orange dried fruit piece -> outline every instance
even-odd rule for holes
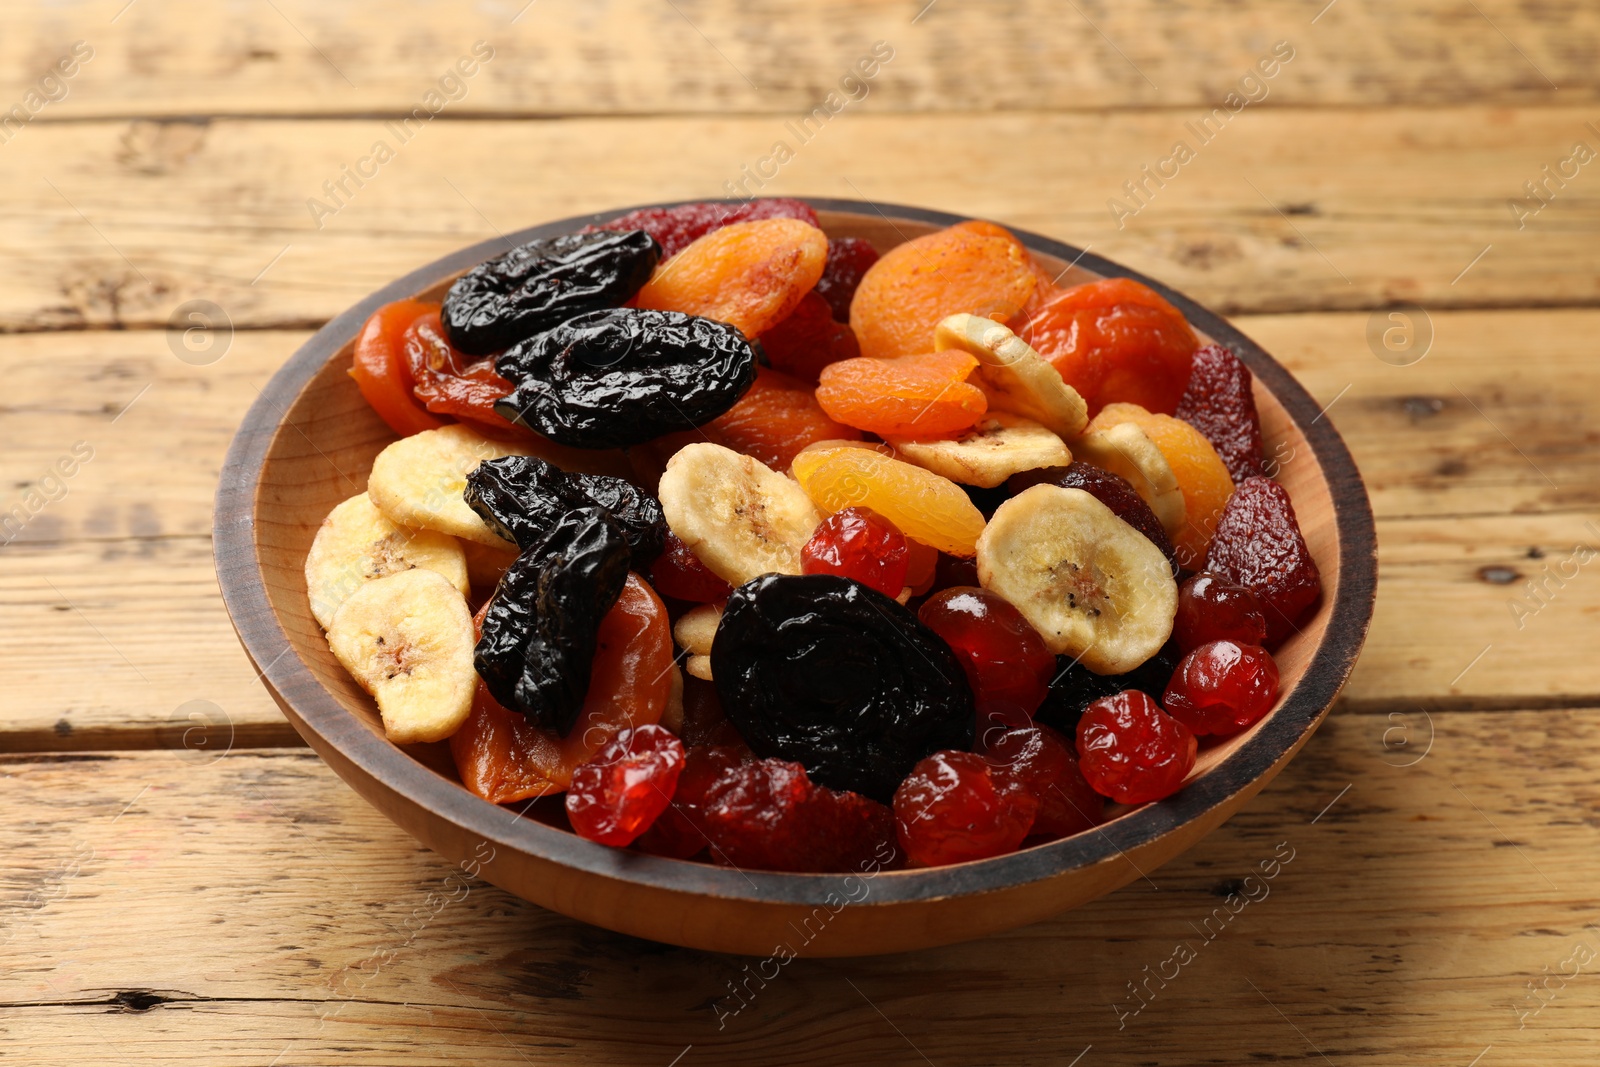
[[[861,281],[851,305],[850,321],[864,356],[890,358],[922,352],[929,347],[936,324],[951,314],[967,312],[1005,322],[1015,318],[1026,306],[1037,284],[1028,254],[1011,235],[995,236],[993,224],[976,223],[956,226],[906,242],[890,250],[869,269]]]
[[[1092,411],[1117,401],[1135,403],[1157,413],[1172,415],[1186,388],[1198,339],[1180,311],[1144,284],[1125,278],[1108,278],[1063,290],[1032,310],[1017,332],[1058,370],[1065,381],[1084,397]]]
[[[712,439],[756,459],[776,471],[787,471],[795,455],[810,444],[820,441],[860,438],[860,431],[832,420],[818,402],[811,386],[796,378],[763,366],[752,388],[727,412],[708,424]]]
[[[1184,498],[1185,516],[1183,523],[1171,535],[1179,564],[1186,569],[1201,570],[1218,521],[1235,487],[1224,462],[1204,435],[1187,423],[1171,416],[1152,413],[1141,406],[1129,403],[1113,403],[1105,406],[1089,425],[1089,432],[1108,429],[1122,423],[1132,423],[1140,427],[1166,458]]]
[[[829,417],[838,422],[882,436],[930,436],[958,432],[974,424],[987,411],[987,399],[979,388],[965,381],[979,364],[977,359],[964,351],[952,350],[940,352],[925,352],[893,359],[862,357],[840,361],[823,369],[815,398]]]
[[[848,447],[805,451],[795,457],[791,471],[819,510],[830,514],[851,506],[870,508],[894,524],[908,538],[953,556],[973,557],[986,521],[961,488],[944,477],[869,449]]]
[[[796,219],[774,218],[732,224],[703,236],[661,264],[632,302],[637,308],[678,311],[731,323],[751,339],[786,318],[816,284],[826,263],[828,247],[826,235],[816,227]]]

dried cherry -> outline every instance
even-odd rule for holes
[[[572,728],[587,695],[600,621],[617,599],[628,576],[629,546],[622,527],[599,507],[570,510],[552,528],[544,540],[525,551],[504,574],[484,617],[475,655],[475,667],[498,703],[563,736]]]
[[[723,707],[757,755],[799,760],[821,784],[886,800],[917,761],[939,749],[969,747],[974,731],[974,701],[959,661],[946,643],[894,600],[849,578],[819,575],[765,575],[736,588],[723,615],[711,653],[712,671]]]
[[[1097,825],[1103,818],[1104,799],[1084,779],[1073,744],[1050,727],[1030,724],[1019,728],[988,727],[979,731],[979,750],[992,767],[992,773],[1008,774],[1038,801],[1038,808],[1028,836],[1066,837]]]
[[[1036,719],[1070,735],[1075,731],[1085,709],[1094,701],[1125,690],[1139,690],[1157,701],[1161,698],[1183,653],[1174,641],[1169,641],[1156,654],[1132,671],[1119,675],[1098,675],[1066,655],[1057,658],[1057,672],[1044,702],[1035,714]]]
[[[663,726],[652,724],[623,729],[591,759],[574,770],[564,804],[574,832],[587,839],[618,847],[629,844],[655,822],[668,805],[686,761],[682,742]]]
[[[634,841],[635,847],[644,852],[684,859],[696,856],[712,844],[705,827],[704,811],[717,782],[723,776],[751,758],[747,748],[741,746],[705,745],[688,747],[682,772],[679,777],[669,805],[646,831]]]
[[[1162,702],[1169,713],[1197,734],[1230,735],[1251,726],[1271,709],[1276,700],[1279,684],[1279,671],[1270,653],[1256,645],[1242,645],[1230,640],[1217,640],[1199,646],[1185,655],[1166,690]]]
[[[662,552],[650,566],[650,582],[661,595],[697,603],[706,603],[725,599],[732,593],[732,587],[708,568],[680,538],[668,531]]]
[[[841,323],[849,322],[850,305],[862,278],[870,267],[879,260],[879,254],[872,244],[861,237],[829,238],[828,255],[823,274],[813,290],[829,304],[834,319]]]
[[[957,587],[943,590],[928,599],[918,610],[918,618],[949,644],[960,660],[974,695],[975,706],[980,716],[999,708],[1013,708],[1030,716],[1044,700],[1056,671],[1056,659],[1042,638],[1013,605],[997,594],[979,587]]]
[[[690,429],[726,413],[754,383],[757,363],[755,350],[738,329],[725,323],[675,312],[621,308],[580,314],[498,356],[497,370],[516,385],[514,391],[495,406],[502,415],[562,444],[585,448],[617,448],[641,443],[673,431]]]
[[[1120,803],[1139,804],[1164,798],[1177,791],[1195,763],[1197,748],[1196,738],[1186,725],[1166,713],[1156,701],[1143,692],[1130,690],[1099,699],[1087,707],[1077,729],[1077,746],[1081,769],[1087,781],[1098,792]]]
[[[897,835],[911,865],[925,867],[983,859],[1015,851],[1028,834],[1038,807],[1038,799],[1011,775],[997,771],[980,755],[962,751],[939,751],[918,762],[894,793],[893,805]]]
[[[499,352],[579,313],[622,305],[649,280],[661,256],[661,249],[650,235],[641,231],[578,233],[536,239],[473,268],[453,283],[444,301],[442,319],[445,333],[456,350],[479,357]]]
[[[1259,599],[1249,588],[1208,572],[1202,572],[1189,578],[1180,586],[1177,612],[1174,621],[1173,637],[1180,649],[1186,653],[1203,644],[1217,640],[1230,640],[1241,644],[1264,645],[1267,627],[1265,611]]]
[[[566,513],[581,507],[599,507],[618,523],[628,540],[634,569],[642,570],[661,553],[668,532],[660,502],[633,483],[619,477],[565,471],[537,456],[514,455],[486,460],[467,476],[464,500],[499,534],[527,550],[542,541]]]
[[[892,523],[869,508],[850,507],[826,516],[801,552],[802,574],[833,574],[854,579],[890,597],[896,597],[905,586],[909,552],[906,538]]]

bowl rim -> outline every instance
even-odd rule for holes
[[[666,891],[771,905],[820,905],[859,875],[747,871],[611,848],[529,818],[506,818],[512,810],[483,800],[373,732],[324,688],[293,647],[270,604],[254,534],[260,471],[282,422],[305,386],[357,332],[376,307],[414,294],[513,246],[638,211],[704,201],[676,200],[566,217],[464,247],[394,280],[336,316],[305,342],[260,391],[230,445],[220,475],[215,505],[214,560],[223,599],[240,638],[260,677],[303,733],[308,729],[364,774],[481,841],[587,874]],[[1125,277],[1149,286],[1181,310],[1191,323],[1238,355],[1285,409],[1309,445],[1328,485],[1338,539],[1339,577],[1325,634],[1298,684],[1254,735],[1210,771],[1170,798],[1141,806],[1088,832],[1007,855],[944,867],[878,872],[868,904],[885,905],[1012,889],[1113,860],[1193,821],[1244,793],[1303,744],[1332,705],[1362,647],[1373,610],[1376,580],[1376,534],[1370,503],[1352,456],[1320,406],[1287,370],[1240,330],[1180,292],[1105,258],[1030,231],[1008,227],[1025,246],[1106,277]],[[794,197],[817,209],[944,226],[970,217],[936,210],[854,199]]]

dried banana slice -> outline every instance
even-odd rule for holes
[[[800,552],[821,519],[813,503],[796,482],[754,459],[719,445],[703,442],[682,447],[668,462],[662,476],[658,495],[669,527],[708,568],[735,587],[765,573],[801,574]]]
[[[423,527],[497,548],[516,548],[493,532],[462,498],[467,475],[485,460],[502,456],[531,454],[532,448],[521,444],[488,438],[461,423],[406,436],[385,448],[374,460],[368,483],[368,494],[378,509],[399,525]]]
[[[472,619],[460,590],[431,569],[415,568],[367,582],[349,596],[335,614],[327,634],[330,650],[356,681],[376,699],[388,739],[400,744],[440,741],[452,736],[468,716],[478,678],[472,662],[475,642]]]
[[[416,567],[426,568],[445,577],[465,598],[470,592],[468,565],[461,545],[453,537],[435,531],[399,526],[379,511],[364,492],[339,504],[329,514],[317,532],[304,566],[311,613],[326,631],[338,609],[363,583]]]
[[[1177,588],[1168,559],[1147,539],[1086,491],[1045,484],[1035,486],[999,505],[976,545],[980,584],[1009,600],[1039,632],[1054,653],[1077,657],[1087,668],[1101,674],[1123,674],[1151,658],[1170,637],[1177,605]]]
[[[1140,426],[1127,421],[1102,430],[1091,431],[1073,440],[1070,446],[1078,458],[1122,477],[1129,482],[1150,507],[1165,531],[1173,538],[1183,527],[1186,515],[1186,504],[1175,475],[1165,456]]]
[[[673,629],[674,638],[679,647],[693,655],[709,656],[716,631],[723,613],[722,606],[715,604],[702,604],[690,610],[680,617]]]
[[[704,681],[713,681],[711,658],[707,655],[692,655],[686,658],[683,669],[691,676]]]
[[[1039,423],[1066,440],[1081,434],[1088,422],[1087,404],[1072,386],[1066,384],[1057,370],[1004,324],[978,316],[964,313],[948,316],[935,329],[934,350],[961,349],[981,361],[976,375],[992,409],[1014,413]]]
[[[1072,461],[1071,452],[1058,435],[1033,420],[1001,411],[990,411],[971,428],[950,438],[921,440],[895,437],[886,438],[899,457],[956,482],[986,488],[998,487],[1013,474],[1042,467],[1065,466]]]

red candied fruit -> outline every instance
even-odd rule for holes
[[[919,762],[896,790],[893,807],[899,841],[911,866],[927,867],[983,859],[1015,851],[1028,834],[1038,808],[1038,800],[1010,775],[995,771],[983,757],[971,752],[939,751]]]
[[[1031,715],[1043,701],[1056,671],[1056,658],[1037,631],[1012,604],[994,592],[976,587],[955,587],[941,591],[922,603],[917,618],[942,638],[957,653],[973,691],[976,709],[981,717],[988,711],[1007,707]]]
[[[905,581],[916,597],[926,593],[937,584],[943,554],[930,546],[914,540],[908,540],[908,568]]]
[[[731,771],[750,758],[748,749],[740,745],[707,745],[688,747],[683,767],[669,805],[656,820],[634,843],[639,850],[653,854],[685,859],[698,855],[711,844],[704,827],[704,811],[713,788],[723,775]]]
[[[1176,565],[1176,551],[1168,535],[1151,509],[1130,482],[1114,473],[1084,461],[1075,461],[1068,466],[1041,468],[1018,473],[1009,479],[1007,484],[1013,496],[1036,484],[1051,484],[1066,488],[1077,488],[1089,493],[1147,538]]]
[[[1266,610],[1268,644],[1275,645],[1296,630],[1296,624],[1321,594],[1320,572],[1304,540],[1286,490],[1267,477],[1252,477],[1239,484],[1223,509],[1203,569],[1251,589]]]
[[[1091,786],[1099,793],[1119,803],[1138,804],[1161,799],[1175,793],[1196,762],[1197,740],[1189,728],[1166,713],[1158,703],[1139,690],[1127,690],[1095,701],[1086,708],[1078,724],[1077,745],[1082,773]]]
[[[1054,729],[1040,725],[1032,725],[1019,729],[992,729],[980,732],[979,743],[982,753],[996,771],[1008,774],[1038,801],[1038,809],[1028,836],[1065,837],[1093,827],[1102,821],[1104,800],[1089,785],[1083,776],[1071,743]]]
[[[1256,645],[1243,645],[1227,640],[1217,640],[1202,645],[1187,653],[1181,661],[1166,690],[1162,702],[1169,714],[1197,734],[1230,735],[1251,726],[1271,709],[1276,700],[1279,684],[1279,671],[1270,653]]]
[[[708,568],[682,540],[669,532],[662,552],[652,564],[650,570],[650,583],[661,596],[697,603],[707,603],[728,598],[732,591],[731,586]]]
[[[1194,355],[1189,381],[1175,412],[1177,417],[1195,427],[1213,445],[1235,483],[1264,473],[1261,427],[1252,389],[1252,377],[1248,368],[1227,347],[1211,344],[1200,348]]]
[[[1173,636],[1180,649],[1186,653],[1209,641],[1226,640],[1248,645],[1264,645],[1267,626],[1265,612],[1260,601],[1249,588],[1208,572],[1202,572],[1191,577],[1180,587]]]
[[[896,597],[905,586],[909,560],[908,541],[897,527],[886,518],[866,507],[847,507],[824,518],[801,551],[802,574],[832,574],[854,579],[890,597]]]
[[[894,816],[888,807],[858,794],[834,791],[811,782],[802,764],[769,759],[744,763],[725,772],[714,782],[702,810],[704,826],[713,844],[713,859],[739,868],[785,871],[837,872],[859,870],[876,856],[881,860],[894,837]]]
[[[667,807],[685,763],[684,749],[678,738],[665,728],[654,724],[623,729],[591,759],[574,770],[564,804],[574,830],[583,838],[614,846],[626,846],[652,824]]]
[[[587,230],[642,230],[650,234],[661,247],[663,261],[706,234],[734,223],[773,218],[794,218],[820,228],[820,222],[814,210],[802,201],[784,198],[761,198],[741,202],[723,201],[707,201],[662,208],[642,208]]]
[[[879,254],[870,242],[862,238],[847,237],[830,239],[828,243],[828,256],[823,274],[814,291],[828,303],[835,319],[842,323],[848,322],[851,301],[862,278],[870,267],[879,260]]]
[[[859,357],[860,349],[855,336],[849,325],[834,320],[833,311],[825,300],[814,290],[805,295],[790,314],[757,338],[773,369],[783,372],[815,386],[824,367],[841,360]]]

